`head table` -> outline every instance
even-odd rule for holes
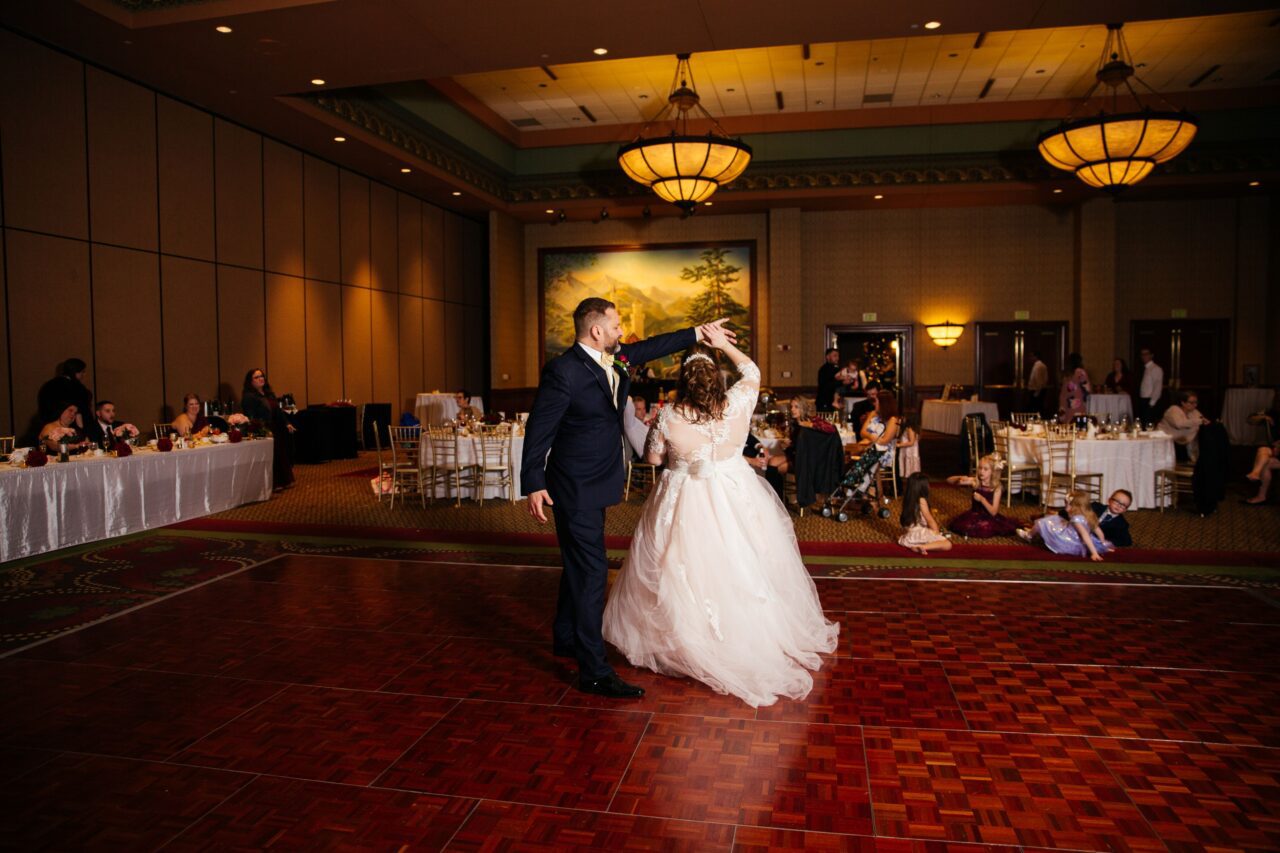
[[[0,536],[0,562],[145,530],[226,510],[243,504],[271,497],[273,439],[261,439],[231,444],[212,445],[168,452],[140,449],[127,458],[82,456],[36,468],[18,468],[0,463],[0,517],[5,521]]]

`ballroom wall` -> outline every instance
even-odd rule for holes
[[[484,386],[487,290],[486,227],[6,31],[0,31],[0,211],[4,317],[0,338],[0,434],[24,430],[35,411],[36,391],[63,359],[75,355],[89,361],[89,383],[99,397],[113,398],[122,416],[141,425],[168,415],[186,392],[238,397],[245,371],[264,366],[276,392],[292,392],[300,405],[341,399],[392,402],[403,411],[420,389]]]
[[[537,384],[537,256],[538,248],[628,243],[755,239],[758,245],[760,348],[757,353],[769,383],[779,387],[811,385],[823,355],[825,326],[861,323],[863,312],[875,312],[879,323],[914,325],[915,386],[975,382],[974,321],[1007,321],[1024,309],[1032,320],[1066,321],[1087,365],[1101,380],[1115,355],[1128,356],[1131,320],[1169,317],[1174,309],[1186,309],[1189,318],[1226,318],[1232,321],[1230,381],[1241,382],[1245,363],[1263,364],[1266,382],[1280,381],[1267,337],[1268,316],[1276,317],[1280,291],[1269,235],[1277,231],[1271,201],[1261,198],[1118,203],[1100,197],[1081,205],[952,207],[810,212],[778,208],[766,214],[616,222],[491,227],[492,257],[505,259],[490,270],[493,307],[509,313],[522,303],[528,337],[520,348],[494,348],[493,387],[514,389]],[[946,319],[969,324],[958,345],[944,351],[931,343],[923,326]],[[522,272],[510,260],[512,254],[525,258]]]

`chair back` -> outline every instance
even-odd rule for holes
[[[1075,475],[1076,445],[1074,436],[1066,437],[1059,435],[1047,435],[1044,440],[1045,444],[1045,457],[1052,472],[1058,474]]]
[[[498,424],[494,425],[480,425],[472,440],[478,465],[485,470],[505,470],[510,467],[511,431],[509,424]]]
[[[430,451],[431,467],[453,469],[458,466],[459,458],[459,438],[456,432],[451,428],[440,426],[433,426],[428,428],[427,440]]]
[[[8,456],[14,449],[16,439],[15,436],[0,436],[0,455]]]
[[[383,449],[377,421],[372,421],[374,443],[379,467],[383,467]]]
[[[158,440],[167,437],[171,434],[176,434],[177,430],[169,423],[153,423],[153,430],[154,438]]]
[[[389,428],[389,443],[391,459],[393,467],[412,464],[412,451],[418,447],[421,439],[421,428],[417,426],[394,426]]]

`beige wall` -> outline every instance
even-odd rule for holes
[[[491,353],[494,388],[531,387],[537,382],[537,255],[539,248],[613,244],[757,239],[759,359],[769,382],[778,386],[811,385],[822,359],[825,327],[860,323],[864,312],[876,312],[878,323],[914,325],[916,386],[975,381],[974,321],[1007,321],[1026,310],[1031,320],[1070,322],[1069,347],[1077,346],[1099,381],[1116,355],[1128,356],[1131,320],[1169,317],[1173,309],[1186,308],[1189,317],[1232,319],[1231,382],[1240,382],[1244,363],[1264,364],[1264,379],[1275,383],[1279,366],[1268,362],[1267,318],[1276,314],[1274,253],[1267,235],[1277,233],[1267,199],[1114,203],[1101,197],[1076,207],[1005,206],[817,212],[775,208],[768,215],[524,226],[496,215],[490,219],[492,327],[503,334]],[[924,325],[947,320],[967,324],[959,344],[944,351],[930,343]]]
[[[10,33],[0,33],[0,178],[2,182],[0,271],[6,323],[0,326],[0,435],[22,431],[35,413],[36,390],[69,355],[86,359],[95,396],[114,399],[122,416],[141,425],[166,417],[185,392],[238,396],[245,370],[265,366],[276,392],[292,392],[300,405],[339,399],[392,402],[397,412],[412,408],[413,394],[452,382],[483,388],[486,225],[475,223]]]

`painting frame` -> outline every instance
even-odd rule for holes
[[[654,253],[653,263],[658,264],[664,260],[659,254],[700,254],[709,250],[739,251],[747,255],[739,269],[747,275],[745,290],[747,300],[746,315],[749,343],[747,353],[754,361],[759,341],[758,312],[758,241],[754,239],[737,240],[701,240],[691,241],[543,247],[537,252],[538,316],[537,336],[538,363],[540,368],[552,354],[548,343],[548,259],[559,256],[616,255],[623,253]],[[570,345],[572,341],[565,341],[564,349]],[[612,294],[602,294],[608,299]]]

